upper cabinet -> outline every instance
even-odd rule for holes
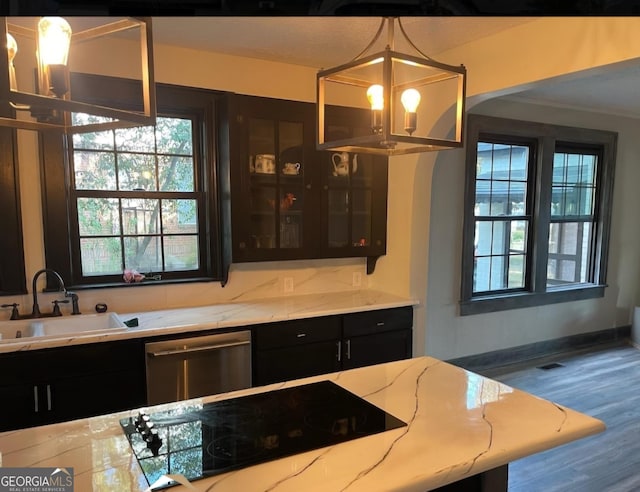
[[[229,183],[228,205],[231,224],[229,253],[233,262],[240,262],[343,257],[368,257],[368,270],[372,271],[376,259],[386,251],[387,157],[315,150],[315,104],[248,96],[230,95],[225,109],[228,126],[223,129],[224,139],[228,141]],[[368,115],[337,107],[331,115],[331,130],[350,133],[367,131]]]

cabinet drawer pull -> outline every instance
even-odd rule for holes
[[[350,347],[351,343],[349,338],[346,342],[346,348],[347,346],[346,354],[347,360],[350,360],[351,358],[351,352]]]
[[[35,407],[34,409],[36,413],[39,411],[38,393],[38,389],[36,385],[33,386],[34,396],[34,401]]]
[[[301,338],[306,337],[306,333],[299,333],[295,336],[298,338]]]
[[[337,348],[337,361],[340,362],[341,362],[341,341],[337,341],[339,342],[336,342]]]
[[[377,322],[376,325],[379,326],[384,326],[385,324],[385,322],[381,321],[382,322]]]
[[[51,393],[51,389],[50,385],[47,385],[47,410],[50,411],[51,411],[52,407]]]

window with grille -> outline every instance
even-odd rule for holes
[[[531,204],[528,191],[528,181],[532,166],[530,159],[533,154],[529,146],[522,144],[484,142],[478,142],[474,212],[475,221],[474,238],[474,270],[473,293],[502,291],[525,288],[526,283],[528,242],[531,220]]]
[[[468,122],[466,187],[460,312],[464,315],[603,296],[605,286],[616,135],[612,132],[549,125],[475,115],[470,115]]]
[[[72,161],[71,165],[73,180],[72,195],[78,219],[78,230],[82,271],[83,276],[118,274],[126,268],[153,274],[180,271],[197,271],[200,267],[198,209],[202,209],[203,194],[195,189],[196,170],[193,152],[193,122],[187,118],[158,117],[156,127],[143,127],[73,135]],[[75,119],[82,119],[86,115],[75,115]]]
[[[220,242],[215,153],[215,103],[219,95],[211,91],[157,84],[158,117],[155,125],[60,136],[42,135],[44,179],[45,217],[45,245],[47,265],[59,271],[73,286],[122,285],[124,270],[135,270],[146,276],[144,282],[157,281],[220,280]],[[120,96],[127,93],[128,82],[121,79],[111,79],[100,90],[117,90]],[[90,123],[98,122],[95,117],[83,114],[73,114],[74,120]],[[61,227],[67,230],[66,237],[58,232]],[[66,215],[65,224],[60,219],[60,214]],[[96,82],[90,78],[85,85]]]

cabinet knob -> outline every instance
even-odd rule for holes
[[[239,244],[239,248],[241,249],[245,249],[246,247],[246,243],[243,241],[242,240]]]
[[[311,190],[312,189],[312,185],[310,184],[306,184],[305,188],[308,190]]]
[[[151,451],[154,456],[158,456],[160,447],[162,446],[162,439],[159,437],[157,429],[151,429],[149,436],[145,440],[147,443],[147,448],[151,450]]]
[[[326,192],[329,188],[328,185],[325,184],[323,187],[323,188]]]

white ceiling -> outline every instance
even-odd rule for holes
[[[317,69],[335,66],[349,61],[361,53],[374,36],[381,21],[380,17],[319,17],[153,17],[154,42],[181,46],[313,67]],[[637,88],[640,84],[640,67],[636,64],[586,72],[566,78],[537,84],[517,94],[517,99],[566,107],[573,107],[640,118],[640,99]],[[411,41],[427,55],[435,57],[444,51],[536,19],[532,17],[424,17],[402,17],[403,25]],[[401,40],[401,34],[396,26],[396,50],[410,53],[412,49]],[[387,42],[385,31],[372,50],[381,50]],[[464,63],[463,59],[454,63]]]
[[[381,22],[381,17],[317,17],[153,17],[154,42],[171,44],[199,49],[206,49],[228,54],[252,57],[313,67],[317,69],[331,67],[347,62],[359,54],[373,38]],[[489,17],[480,19],[471,17],[406,17],[401,19],[408,36],[417,47],[431,57],[446,50],[534,19],[523,17]],[[395,32],[396,48],[408,53],[410,49],[402,40],[402,36],[396,24]],[[373,48],[377,51],[383,49],[387,41],[385,32]]]

